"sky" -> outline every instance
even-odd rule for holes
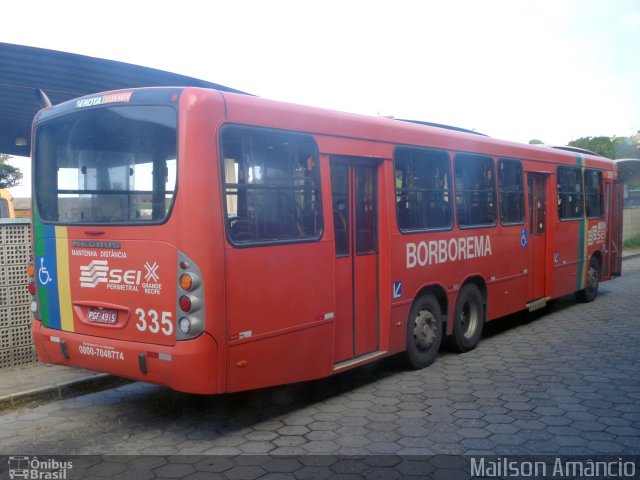
[[[152,67],[221,84],[267,98],[373,116],[380,115],[450,124],[475,130],[491,136],[525,143],[534,138],[556,146],[584,136],[629,136],[640,130],[640,0],[405,0],[233,0],[129,1],[22,0],[3,3],[0,11],[4,20],[0,29],[0,41],[69,52]],[[29,196],[28,179],[12,191],[14,196]],[[13,162],[30,175],[23,158]]]

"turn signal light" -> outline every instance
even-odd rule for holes
[[[27,272],[29,277],[34,277],[35,275],[35,267],[33,264],[29,264],[27,268]]]
[[[179,283],[181,288],[186,291],[190,291],[192,289],[193,285],[193,280],[191,276],[187,274],[184,274],[180,276]]]

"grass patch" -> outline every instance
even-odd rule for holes
[[[623,247],[626,248],[630,248],[634,249],[636,248],[640,248],[640,235],[637,236],[633,237],[632,237],[628,239],[623,242]]]

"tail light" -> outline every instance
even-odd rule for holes
[[[184,295],[179,298],[179,304],[180,310],[185,313],[189,313],[191,311],[192,307],[192,302],[191,300],[188,296]]]
[[[29,283],[27,287],[28,291],[31,296],[30,309],[35,319],[40,320],[39,314],[39,310],[37,300],[37,288],[35,276],[36,274],[36,266],[32,263],[29,263],[27,267],[27,272],[29,279]],[[35,261],[32,255],[30,255],[29,260],[31,262]]]
[[[194,262],[181,252],[179,252],[178,266],[177,301],[178,322],[176,330],[176,340],[186,340],[194,338],[198,336],[204,331],[205,323],[205,311],[203,299],[204,291],[201,279],[202,278],[201,271]]]

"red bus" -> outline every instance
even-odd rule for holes
[[[34,263],[30,266],[34,338],[41,361],[95,370],[195,393],[230,392],[319,378],[403,351],[413,367],[420,368],[432,363],[445,336],[462,352],[477,345],[485,322],[520,310],[541,308],[551,299],[575,292],[584,302],[595,299],[599,282],[620,274],[621,191],[614,162],[594,155],[502,141],[476,134],[386,118],[371,118],[276,102],[250,96],[196,88],[148,88],[93,95],[45,109],[34,119]]]

